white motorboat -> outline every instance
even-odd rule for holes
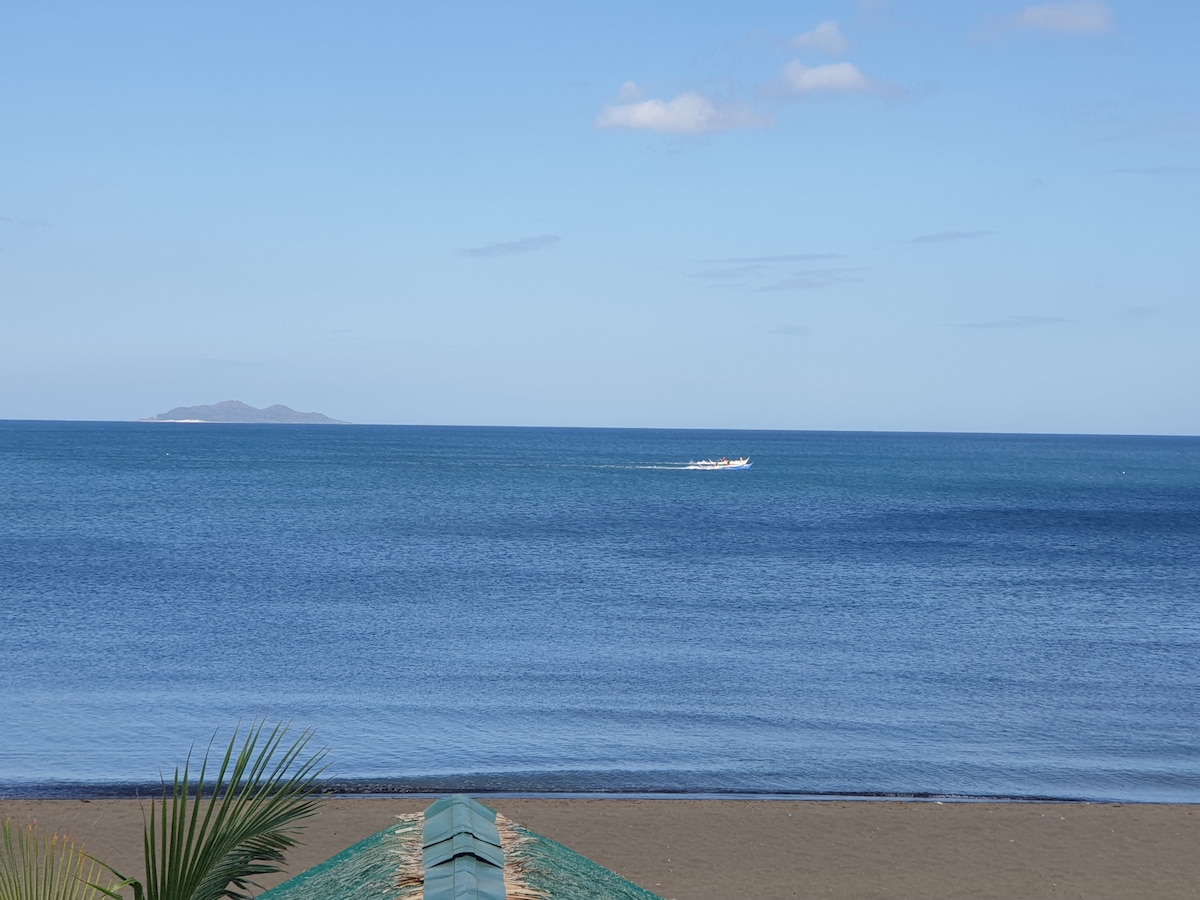
[[[713,471],[750,469],[752,463],[748,457],[730,459],[723,457],[717,460],[707,459],[690,462],[686,468],[690,470],[702,470]]]

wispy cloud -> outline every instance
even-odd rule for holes
[[[1108,32],[1112,26],[1112,14],[1107,4],[1093,0],[1071,0],[1071,2],[1055,2],[1029,6],[1011,18],[1011,25],[1018,28],[1051,33],[1072,34],[1093,34]]]
[[[838,254],[826,253],[796,253],[790,254],[759,256],[714,258],[704,261],[709,263],[736,264],[760,264],[821,261],[838,258]]]
[[[26,219],[0,215],[0,223],[15,225],[21,227],[48,227],[50,223],[47,219],[43,218],[35,219]]]
[[[933,92],[935,87],[927,86],[914,90],[893,82],[870,77],[850,61],[811,66],[799,60],[793,60],[784,65],[776,78],[756,85],[755,92],[760,99],[787,102],[822,97],[869,95],[892,101],[920,98]]]
[[[710,267],[691,276],[712,283],[721,283],[722,287],[727,288],[734,287],[749,288],[755,280],[761,279],[763,273],[761,267],[756,265],[742,265],[738,266]]]
[[[920,235],[909,239],[903,243],[914,244],[931,244],[956,242],[980,238],[993,234],[991,230],[962,231],[950,230]]]
[[[864,74],[854,65],[848,62],[835,63],[808,67],[800,61],[792,61],[785,65],[782,74],[782,85],[785,92],[795,96],[806,96],[820,94],[837,94],[866,92],[870,87],[870,83]]]
[[[769,333],[773,334],[787,336],[803,336],[808,334],[812,331],[809,327],[795,324],[781,324],[771,329]]]
[[[1163,112],[1149,112],[1137,115],[1117,117],[1099,120],[1091,124],[1087,130],[1087,136],[1094,140],[1113,141],[1139,140],[1151,137],[1195,136],[1200,133],[1200,115],[1192,111],[1167,111]]]
[[[846,52],[849,48],[850,44],[841,32],[836,22],[832,21],[824,21],[811,30],[792,39],[791,44],[794,48],[802,50],[814,50],[829,56],[835,56]]]
[[[760,293],[812,291],[845,283],[857,283],[863,280],[860,273],[865,270],[858,268],[833,268],[801,271],[756,289]]]
[[[1109,174],[1126,175],[1140,175],[1160,177],[1192,176],[1200,174],[1200,166],[1152,166],[1150,167],[1137,167],[1121,168],[1109,170]]]
[[[459,252],[463,255],[476,258],[482,258],[525,253],[533,252],[547,248],[559,242],[560,238],[555,235],[537,235],[519,239],[514,241],[490,243],[482,246],[464,249]]]
[[[720,283],[723,289],[737,288],[754,291],[804,289],[798,284],[790,288],[780,286],[791,279],[781,279],[778,275],[779,267],[799,263],[823,262],[839,258],[840,254],[826,253],[793,253],[776,255],[719,257],[699,261],[705,268],[691,276],[711,282]],[[808,287],[817,287],[816,278],[809,273],[811,282]]]
[[[652,99],[641,99],[641,91],[634,82],[627,82],[621,89],[615,102],[604,107],[595,120],[596,127],[604,129],[642,130],[660,133],[694,135],[742,129],[767,127],[775,123],[773,118],[743,104],[712,98],[696,91],[685,92],[670,100]]]
[[[1070,320],[1062,318],[1025,315],[1013,315],[1004,319],[975,322],[956,323],[956,327],[972,329],[1022,329],[1042,327],[1063,324],[1069,324]]]

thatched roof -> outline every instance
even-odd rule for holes
[[[434,803],[424,813],[398,817],[398,823],[356,844],[322,864],[261,895],[260,900],[656,900],[660,898],[560,844],[532,832],[461,794]]]

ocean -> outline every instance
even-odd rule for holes
[[[121,796],[155,783],[260,715],[315,731],[337,790],[372,792],[1069,799],[1200,803],[1200,438],[453,427],[212,425],[0,421],[0,796]],[[752,457],[748,471],[693,471],[688,461],[725,455]]]

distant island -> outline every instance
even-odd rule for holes
[[[262,409],[234,400],[215,404],[175,408],[150,418],[139,420],[146,422],[265,424],[350,424],[313,412],[298,412],[286,406],[276,404]]]

